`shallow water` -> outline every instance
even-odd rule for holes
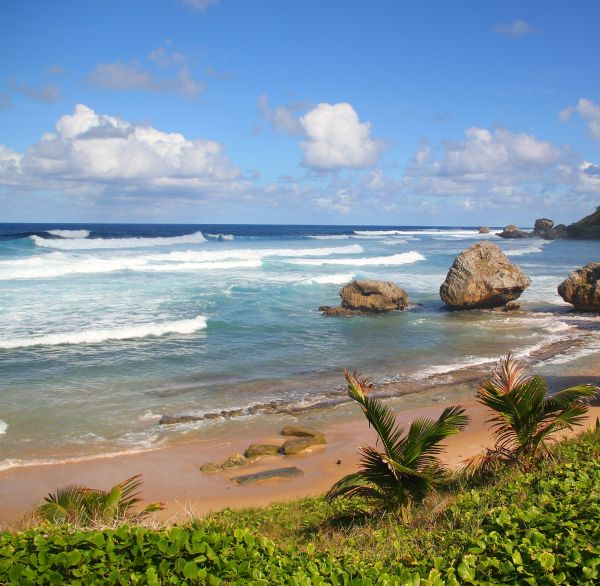
[[[58,459],[149,448],[216,425],[226,431],[228,423],[217,418],[181,426],[158,426],[160,415],[180,413],[215,416],[224,410],[238,419],[266,417],[265,412],[302,407],[342,397],[343,368],[359,370],[381,382],[435,384],[463,365],[487,365],[510,349],[528,357],[552,342],[573,341],[574,347],[542,362],[544,373],[560,374],[597,362],[600,346],[597,317],[572,315],[555,288],[572,269],[600,258],[600,244],[592,241],[507,241],[471,228],[243,226],[0,225],[0,467],[42,459]],[[490,311],[446,312],[437,291],[456,255],[479,239],[494,241],[531,276],[533,283],[521,298],[526,314],[510,315]],[[401,285],[420,306],[402,313],[347,319],[321,317],[318,306],[339,304],[338,288],[354,277],[392,280]]]

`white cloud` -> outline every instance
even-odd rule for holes
[[[220,0],[181,0],[184,5],[189,7],[195,10],[202,12],[206,11],[209,6],[216,3]]]
[[[569,107],[560,112],[560,117],[561,121],[566,122],[575,112],[588,121],[590,133],[595,140],[600,140],[600,106],[592,101],[584,98],[580,98],[576,106]]]
[[[88,75],[88,82],[94,86],[108,91],[130,91],[137,90],[157,92],[173,92],[191,99],[199,97],[205,90],[205,85],[201,82],[196,82],[191,78],[189,70],[185,67],[181,68],[175,79],[165,79],[157,78],[137,63],[130,63],[116,62],[118,63],[100,64]]]
[[[504,23],[499,23],[494,26],[494,30],[498,33],[513,37],[518,37],[526,35],[532,33],[537,30],[525,21],[521,19],[517,19],[508,24]]]
[[[14,82],[10,84],[10,89],[14,92],[18,93],[40,102],[51,103],[58,101],[61,97],[60,89],[55,84],[48,84],[41,86],[43,87],[36,88],[26,83],[20,83]]]
[[[46,134],[22,155],[0,145],[0,185],[18,186],[25,190],[33,190],[45,187],[84,195],[116,197],[122,196],[135,197],[157,194],[201,198],[239,189],[244,184],[239,170],[229,162],[220,143],[209,140],[191,140],[178,133],[163,132],[148,126],[132,124],[120,118],[97,113],[86,105],[78,104],[72,114],[63,116],[56,122],[56,132]]]
[[[285,106],[270,107],[267,94],[261,94],[257,100],[257,106],[263,118],[271,123],[276,130],[292,135],[298,135],[303,133],[303,128],[296,114],[301,108],[301,106],[283,107]]]
[[[360,122],[357,113],[349,103],[339,103],[335,104],[321,103],[300,118],[300,123],[308,139],[299,143],[304,152],[303,164],[308,167],[320,170],[329,170],[347,168],[363,168],[371,166],[376,162],[383,150],[383,142],[370,138],[371,126],[369,122]]]

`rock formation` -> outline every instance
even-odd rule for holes
[[[487,234],[491,232],[490,228],[486,226],[481,226],[478,228],[478,232],[481,234]]]
[[[509,225],[504,227],[503,231],[496,234],[503,238],[514,239],[529,238],[533,236],[532,232],[527,232],[519,229],[516,225]]]
[[[340,289],[341,307],[335,307],[323,306],[318,309],[326,315],[359,315],[363,313],[379,313],[394,310],[403,310],[409,305],[407,293],[400,287],[390,282],[373,280],[355,280]]]
[[[590,263],[572,272],[558,287],[558,293],[565,301],[572,304],[577,310],[584,311],[600,312],[600,262]]]
[[[457,256],[444,281],[440,288],[441,299],[450,307],[460,309],[467,309],[490,308],[502,306],[518,298],[531,282],[518,266],[512,264],[500,249],[494,244],[487,242],[479,242]]]
[[[572,224],[566,227],[567,234],[569,238],[580,239],[600,239],[600,206],[598,206],[595,212]]]

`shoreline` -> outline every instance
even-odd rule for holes
[[[235,452],[243,452],[250,443],[282,443],[284,437],[278,434],[283,422],[260,426],[261,432],[253,436],[241,432],[220,441],[193,441],[128,455],[100,456],[74,462],[19,467],[0,472],[3,499],[0,503],[0,529],[22,525],[34,506],[42,503],[45,496],[56,489],[71,484],[76,484],[105,489],[135,474],[142,474],[144,483],[141,492],[144,502],[166,501],[166,509],[153,518],[166,523],[181,523],[198,516],[228,508],[260,507],[276,502],[321,495],[343,476],[355,470],[359,460],[358,448],[364,443],[375,444],[376,436],[357,407],[342,420],[338,416],[330,425],[319,427],[319,417],[296,417],[294,421],[298,424],[316,427],[326,434],[327,444],[310,448],[299,454],[287,456],[264,456],[253,462],[218,473],[201,473],[199,467],[208,461],[222,461]],[[446,440],[442,459],[449,468],[456,468],[467,458],[492,445],[487,418],[488,411],[473,399],[460,401],[471,418],[465,431]],[[305,473],[302,477],[284,481],[274,481],[242,486],[232,482],[231,477],[284,466],[297,466]],[[437,417],[445,406],[460,402],[448,400],[400,412],[392,405],[399,423],[406,427],[416,417]],[[563,435],[573,435],[593,425],[600,412],[600,405],[590,406],[587,424]],[[598,376],[580,376],[581,382]]]

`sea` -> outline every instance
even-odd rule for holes
[[[600,259],[600,244],[596,241],[503,240],[493,232],[480,235],[476,227],[229,225],[0,224],[0,469],[154,449],[176,442],[194,440],[216,430],[225,435],[238,422],[260,422],[262,418],[332,407],[344,401],[344,369],[361,372],[390,394],[417,394],[452,380],[454,374],[469,367],[491,368],[499,357],[511,350],[549,376],[598,368],[600,353],[599,316],[577,313],[557,295],[557,285],[575,268]],[[448,311],[439,298],[439,288],[457,254],[481,240],[495,243],[533,279],[521,298],[523,312],[482,311]],[[339,305],[339,288],[356,277],[391,280],[405,289],[416,306],[407,311],[353,318],[325,317],[317,310],[322,305]],[[192,415],[199,420],[161,426],[164,415]]]

